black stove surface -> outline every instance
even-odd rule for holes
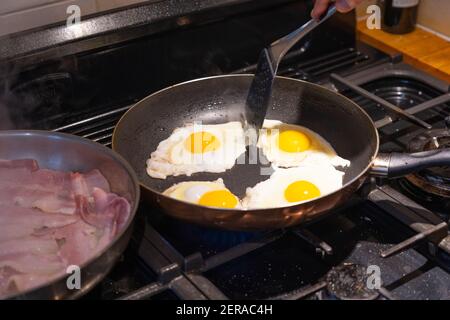
[[[317,290],[308,295],[308,290],[324,280],[333,267],[347,263],[356,263],[367,268],[374,266],[379,268],[382,285],[390,292],[389,299],[450,299],[450,274],[427,256],[427,248],[417,247],[388,258],[381,258],[380,253],[413,235],[413,231],[370,200],[355,199],[346,207],[317,223],[307,227],[309,231],[332,248],[333,253],[329,255],[319,250],[310,242],[305,240],[303,230],[298,228],[264,233],[251,233],[214,230],[176,221],[158,211],[152,210],[143,206],[140,211],[147,219],[146,228],[150,228],[159,235],[180,254],[178,263],[185,266],[186,277],[195,284],[201,279],[200,283],[215,287],[228,299],[337,299],[324,290]],[[91,293],[85,298],[90,299],[101,299],[121,298],[126,294],[140,289],[145,285],[158,281],[158,278],[131,246],[125,254],[123,259],[109,276]],[[180,299],[176,291],[167,288],[160,293],[143,297],[151,299]],[[216,294],[211,292],[205,298],[217,298]],[[170,256],[170,249],[162,254]],[[149,241],[149,236],[142,241]],[[385,192],[377,190],[381,195]]]
[[[449,200],[433,198],[407,186],[405,179],[392,181],[369,180],[346,206],[335,211],[321,220],[301,228],[250,233],[215,230],[187,224],[170,218],[158,210],[141,203],[132,242],[113,271],[84,298],[93,299],[339,299],[341,294],[353,296],[347,289],[331,280],[367,274],[361,279],[376,284],[368,296],[379,299],[450,299],[450,239],[447,226],[440,223],[449,220]],[[293,29],[305,16],[307,1],[278,1],[286,4],[271,8],[195,24],[191,27],[165,31],[155,35],[140,35],[136,39],[47,61],[0,78],[0,113],[2,103],[10,106],[9,122],[0,121],[0,128],[23,128],[50,129],[79,135],[109,146],[115,124],[131,105],[148,94],[171,84],[208,75],[253,72],[256,55],[263,45]],[[409,122],[397,118],[386,108],[354,91],[333,78],[334,73],[416,116],[437,128],[443,128],[445,117],[450,114],[450,86],[433,78],[354,40],[354,21],[347,15],[324,24],[324,29],[290,53],[280,67],[278,74],[318,83],[340,92],[355,101],[371,115],[380,133],[382,151],[404,151],[412,138],[424,130]],[[267,22],[270,17],[280,22],[277,29]]]

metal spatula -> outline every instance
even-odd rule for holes
[[[282,38],[274,42],[267,48],[262,51],[259,58],[256,72],[247,97],[244,117],[246,128],[251,127],[258,130],[262,127],[270,100],[273,83],[276,75],[279,63],[292,46],[323,22],[333,15],[336,11],[335,5],[331,4],[326,13],[320,20],[312,19],[294,31]]]

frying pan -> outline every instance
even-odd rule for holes
[[[89,291],[109,272],[128,244],[131,235],[134,218],[139,203],[140,191],[137,177],[130,165],[121,157],[108,148],[86,139],[66,134],[43,131],[29,131],[13,130],[11,131],[0,131],[0,158],[9,160],[16,159],[33,159],[37,160],[41,168],[65,171],[86,172],[97,168],[107,179],[113,192],[127,199],[131,205],[130,217],[122,230],[116,236],[106,248],[80,266],[81,272],[81,289],[69,290],[66,283],[68,275],[62,276],[49,283],[46,283],[39,287],[9,298],[20,299],[71,299],[80,297]]]
[[[239,164],[222,174],[199,173],[191,176],[168,177],[164,180],[150,178],[146,172],[146,161],[161,141],[167,138],[175,128],[184,126],[187,122],[200,121],[204,124],[216,124],[240,120],[253,75],[228,75],[195,80],[176,85],[162,90],[149,96],[138,103],[123,116],[116,127],[113,136],[113,149],[126,158],[136,171],[142,187],[144,198],[163,209],[168,215],[190,222],[208,226],[236,230],[249,230],[282,228],[300,224],[317,218],[346,201],[361,185],[369,173],[384,176],[400,176],[425,167],[450,164],[450,150],[446,149],[418,154],[378,154],[379,144],[379,137],[373,122],[363,109],[346,97],[318,85],[290,78],[277,77],[274,83],[271,103],[266,118],[304,126],[318,133],[332,145],[340,156],[351,161],[351,166],[345,170],[344,183],[342,189],[307,202],[285,207],[251,210],[221,209],[201,206],[173,199],[162,195],[163,191],[178,182],[192,180],[215,180],[222,176],[227,187],[239,197],[244,196],[246,188],[268,178],[260,174],[261,165]]]

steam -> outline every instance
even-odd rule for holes
[[[18,66],[11,63],[5,67],[1,66],[0,70],[4,70],[0,77],[0,130],[23,129],[28,129],[35,123],[31,119],[36,118],[45,119],[47,108],[53,107],[53,105],[58,103],[57,99],[52,96],[53,91],[49,90],[45,90],[45,83],[37,78],[26,79],[26,76],[23,76],[23,70]]]
[[[31,95],[23,95],[16,92],[13,87],[18,74],[18,68],[14,66],[10,66],[8,71],[1,75],[0,80],[0,130],[23,129],[28,127],[29,123],[26,117],[30,111],[30,103],[25,100],[32,98]]]
[[[7,108],[5,104],[0,101],[0,130],[3,130],[14,129],[14,126],[10,116],[9,110]]]
[[[12,95],[10,89],[10,82],[5,74],[3,80],[4,81],[0,80],[0,130],[15,129],[14,121],[12,119],[10,110],[8,107],[9,103],[8,102]]]

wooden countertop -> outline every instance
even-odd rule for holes
[[[358,39],[391,55],[395,54],[402,53],[405,62],[434,75],[439,78],[450,83],[450,42],[439,37],[422,29],[418,28],[414,31],[408,34],[402,35],[395,35],[387,33],[381,30],[371,30],[367,29],[365,20],[358,21]]]

